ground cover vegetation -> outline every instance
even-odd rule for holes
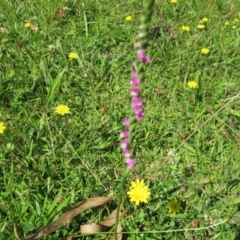
[[[123,119],[131,115],[130,79],[133,69],[132,62],[136,60],[136,43],[143,7],[143,1],[118,0],[114,1],[92,0],[41,1],[2,0],[0,6],[0,152],[0,239],[23,239],[62,216],[77,203],[86,200],[83,210],[41,239],[112,239],[114,227],[107,233],[83,236],[79,229],[80,225],[101,222],[115,210],[121,192],[123,205],[119,214],[123,239],[240,239],[240,176],[239,172],[240,156],[239,152],[240,144],[240,4],[238,0],[185,0],[156,0],[148,37],[147,55],[152,59],[144,64],[145,81],[141,88],[141,96],[145,109],[143,121],[137,121],[130,148],[137,162],[131,161],[126,164],[119,145]],[[122,189],[120,184],[127,166],[131,168]]]

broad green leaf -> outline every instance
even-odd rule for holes
[[[60,72],[53,82],[51,84],[48,89],[48,95],[46,101],[46,105],[50,104],[49,103],[53,98],[54,94],[57,94],[57,92],[59,89],[61,83],[62,77],[65,71],[66,71],[66,67],[62,72]]]

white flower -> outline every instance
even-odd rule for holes
[[[7,149],[12,150],[14,149],[14,145],[11,143],[7,143]]]

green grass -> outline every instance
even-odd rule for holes
[[[51,222],[78,202],[93,197],[114,195],[115,199],[109,205],[90,209],[74,218],[68,226],[64,225],[57,231],[48,235],[45,239],[66,239],[71,236],[75,239],[106,239],[105,235],[81,236],[78,226],[92,222],[99,223],[116,208],[119,186],[125,167],[119,146],[119,135],[122,119],[130,115],[129,81],[132,63],[135,59],[134,43],[138,32],[142,9],[142,1],[105,1],[101,0],[67,1],[23,1],[3,0],[0,4],[1,39],[0,52],[0,122],[4,122],[6,129],[0,136],[0,239],[16,239],[12,228],[15,223],[19,237],[24,237]],[[124,216],[121,221],[127,239],[240,239],[240,191],[239,156],[240,140],[240,99],[239,95],[240,63],[239,46],[240,22],[234,22],[237,17],[240,21],[240,5],[238,0],[180,1],[176,4],[156,0],[151,27],[166,26],[170,31],[160,31],[160,36],[151,40],[147,51],[153,60],[146,67],[146,78],[143,95],[146,118],[138,123],[133,145],[134,154],[138,160],[136,167],[131,173],[127,183],[137,178],[144,179],[152,193],[148,203],[135,208],[125,197]],[[182,205],[182,211],[176,214],[168,213],[167,203],[176,198]],[[55,109],[60,103],[70,106],[70,114],[62,116],[56,114]],[[208,18],[205,29],[199,31],[196,27],[204,16]],[[60,18],[53,20],[54,15],[64,6],[69,7]],[[189,89],[186,82],[196,80],[199,86],[197,90]],[[70,60],[67,55],[71,52],[78,52],[79,60]],[[211,49],[209,55],[202,55],[200,51],[204,47]],[[25,28],[24,24],[30,21],[37,29]],[[188,33],[181,30],[182,25],[189,25],[191,29]],[[124,21],[127,15],[133,15],[133,23]],[[174,149],[174,154],[167,155],[170,149]],[[231,23],[227,26],[223,25],[227,21]]]

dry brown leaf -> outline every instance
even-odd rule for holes
[[[4,28],[0,28],[0,32],[3,33],[9,34],[9,33],[8,29]]]
[[[80,230],[81,234],[94,234],[102,232],[105,232],[110,229],[108,228],[110,227],[99,224],[92,223],[90,224],[82,225],[80,226]]]
[[[116,221],[116,219],[117,209],[115,209],[105,220],[100,222],[100,224],[107,226],[109,226],[109,227],[114,225]],[[120,221],[120,219],[123,214],[123,202],[120,206],[119,219]]]
[[[60,9],[59,10],[55,15],[53,18],[53,20],[55,20],[61,17],[68,8],[67,7],[63,7]]]
[[[57,219],[46,226],[40,229],[34,234],[32,234],[24,238],[21,239],[23,240],[32,240],[36,239],[53,232],[57,230],[60,226],[67,223],[73,218],[80,213],[86,210],[97,206],[102,205],[108,202],[113,198],[109,197],[96,197],[94,198],[88,199],[84,201],[82,201],[74,205],[73,208],[72,208],[63,214],[58,218]]]
[[[117,233],[120,233],[118,234],[117,235],[117,239],[120,240],[122,239],[122,233],[121,235],[122,229],[122,227],[119,221],[117,228]],[[111,240],[115,240],[115,236],[113,236],[112,235]]]
[[[80,228],[81,234],[95,234],[101,232],[105,232],[111,227],[115,225],[116,219],[117,209],[116,209],[103,221],[102,221],[98,224],[93,224],[81,225]],[[122,227],[120,222],[119,222],[117,227],[117,231],[118,233],[122,231]],[[123,214],[123,203],[120,207],[119,219]],[[121,240],[122,239],[122,235],[121,233],[117,235],[117,239]],[[114,236],[110,239],[113,239],[114,240]]]
[[[191,221],[191,228],[197,228],[198,226],[198,221],[195,219]]]
[[[26,45],[29,41],[30,40],[26,38],[22,40],[22,43],[21,41],[18,45],[17,43],[17,47],[20,51],[22,48],[22,47]]]
[[[38,31],[38,27],[34,25],[31,23],[30,28],[34,31]]]

